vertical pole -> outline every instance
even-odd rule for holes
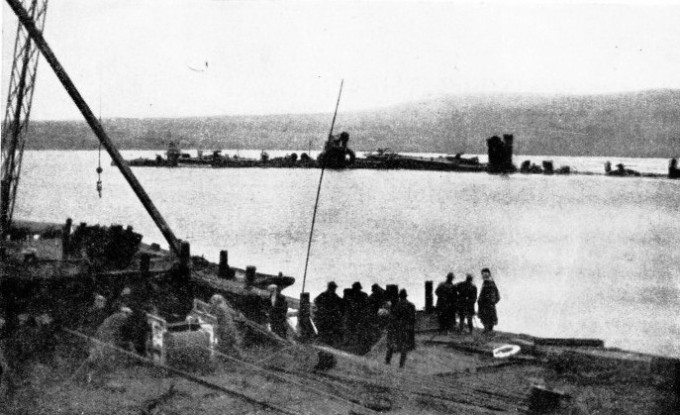
[[[68,217],[62,231],[62,260],[66,260],[70,253],[70,236],[72,225],[72,219]]]
[[[303,341],[308,341],[314,337],[314,330],[311,323],[311,317],[310,294],[304,292],[300,294],[300,307],[298,315],[298,324],[300,335]]]
[[[425,284],[425,312],[428,313],[432,313],[434,309],[433,304],[433,281],[426,281]]]
[[[182,278],[188,281],[191,275],[191,270],[192,266],[191,261],[191,256],[190,243],[186,241],[180,240],[179,243],[180,248],[179,251],[179,260],[183,275],[182,274]]]
[[[316,216],[319,200],[319,198],[325,170],[325,166],[322,165],[322,167],[314,208],[312,222],[308,244],[307,254],[306,259],[303,277],[303,280],[301,293],[305,293],[306,278],[310,254],[311,250],[311,246]],[[339,106],[342,90],[344,83],[344,78],[341,82],[339,93],[329,133],[329,139],[332,135]]]
[[[230,277],[228,259],[228,251],[226,250],[222,250],[221,252],[220,250],[219,262],[218,275],[220,278],[229,279]]]
[[[256,273],[256,267],[254,266],[247,266],[246,269],[245,279],[245,283],[246,287],[250,287],[254,285]]]

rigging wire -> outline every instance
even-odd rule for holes
[[[311,246],[316,216],[320,194],[324,174],[325,170],[325,165],[322,165],[322,167],[316,197],[316,201],[314,207],[312,221],[308,243],[308,245],[305,266],[303,277],[302,289],[301,293],[305,293],[306,278],[311,248]],[[344,83],[344,79],[341,81],[340,88],[337,100],[334,114],[331,125],[329,135],[329,139],[332,135],[336,118],[339,106],[342,91]]]

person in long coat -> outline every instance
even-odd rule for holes
[[[81,332],[89,336],[93,336],[96,332],[97,329],[109,315],[109,311],[107,307],[106,298],[102,295],[96,293],[93,304],[85,311],[81,317],[80,324],[79,324]]]
[[[383,306],[386,300],[386,293],[384,289],[377,284],[373,284],[371,288],[372,292],[368,297],[368,321],[366,331],[367,329],[367,343],[369,346],[374,344],[382,335],[382,329],[381,320],[378,314],[379,311]]]
[[[343,333],[342,327],[343,311],[343,300],[336,294],[337,284],[332,281],[327,284],[327,290],[318,295],[314,300],[316,308],[314,315],[314,322],[318,330],[320,342],[333,346],[337,345],[342,341]]]
[[[498,323],[498,319],[496,309],[496,305],[500,300],[500,295],[495,283],[488,268],[485,268],[481,270],[483,282],[477,303],[478,305],[478,315],[484,327],[484,332],[491,332]]]
[[[436,308],[438,315],[439,328],[440,332],[444,333],[450,330],[455,324],[455,317],[457,297],[457,288],[453,283],[454,275],[451,271],[447,276],[445,281],[439,284],[435,292],[437,296],[437,301]]]
[[[360,348],[364,345],[366,331],[368,312],[368,295],[363,291],[360,282],[355,282],[347,293],[344,300],[345,306],[345,312],[344,317],[345,321],[346,339],[347,344],[351,346],[356,346]]]
[[[465,327],[465,321],[471,334],[473,331],[473,317],[475,313],[475,305],[477,298],[477,288],[473,283],[473,275],[468,274],[465,281],[458,286],[459,298],[458,300],[460,316],[460,331],[463,332]]]
[[[287,338],[287,331],[288,325],[287,318],[288,306],[286,298],[281,294],[278,285],[273,284],[268,287],[268,289],[271,293],[268,305],[268,311],[269,321],[272,332],[285,339]]]
[[[399,366],[403,369],[407,356],[408,352],[415,349],[415,320],[416,316],[415,305],[407,300],[407,292],[403,288],[399,293],[399,299],[397,303],[392,306],[390,320],[388,324],[387,337],[387,351],[385,359],[385,364],[390,364],[393,353],[397,351],[401,353]]]
[[[242,357],[242,345],[243,339],[234,322],[234,318],[238,313],[230,307],[223,296],[219,294],[216,294],[211,297],[210,302],[211,306],[209,311],[217,320],[217,325],[215,333],[217,340],[217,347],[220,352],[238,358]]]

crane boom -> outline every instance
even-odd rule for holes
[[[6,0],[6,1],[28,33],[31,38],[71,98],[102,145],[107,151],[116,165],[167,241],[171,250],[180,255],[180,242],[175,236],[171,229],[153,203],[150,198],[129,167],[97,119],[56,57],[24,7],[19,0]]]
[[[39,56],[38,50],[25,28],[19,22],[15,40],[13,60],[5,117],[2,126],[2,155],[0,171],[0,236],[5,239],[11,224],[19,180],[31,109]],[[26,0],[28,16],[34,21],[37,29],[42,32],[44,26],[48,0]]]

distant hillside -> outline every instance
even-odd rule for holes
[[[517,154],[544,155],[670,157],[680,155],[680,90],[654,90],[644,92],[583,96],[558,96],[517,94],[452,96],[394,106],[372,111],[339,114],[335,130],[351,132],[350,146],[356,150],[373,150],[382,146],[405,152],[486,153],[485,139],[493,134],[515,133]],[[104,126],[120,149],[164,149],[169,141],[178,141],[183,148],[289,149],[320,149],[327,133],[332,114],[310,114],[302,115],[231,116],[173,119],[105,119]],[[84,122],[66,121],[36,121],[31,123],[31,130],[27,145],[31,149],[96,149],[98,144],[93,134]]]

